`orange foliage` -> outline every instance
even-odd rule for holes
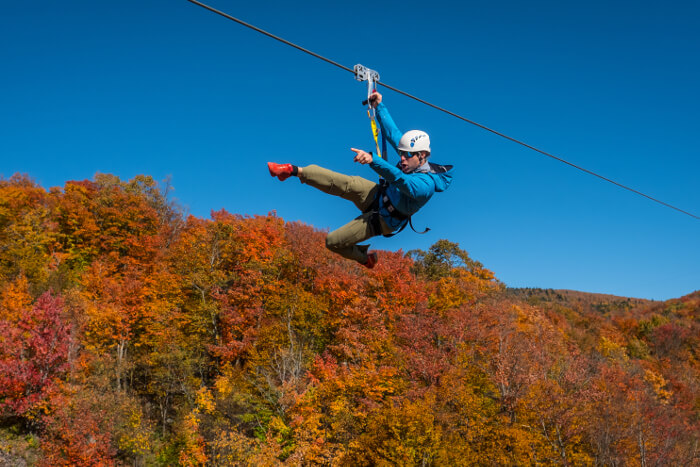
[[[20,275],[14,280],[5,284],[4,288],[0,294],[0,320],[12,323],[17,323],[23,314],[27,313],[31,309],[32,303],[32,298],[29,292],[29,283],[27,279],[24,275]]]

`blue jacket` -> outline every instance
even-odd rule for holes
[[[389,183],[385,193],[393,206],[402,214],[409,217],[415,213],[428,202],[435,192],[445,191],[452,182],[452,166],[443,166],[427,162],[411,173],[406,174],[401,170],[400,165],[394,166],[390,164],[382,158],[374,157],[369,166]],[[398,153],[398,142],[403,134],[397,127],[384,104],[380,103],[377,107],[377,118],[386,139]],[[380,199],[379,213],[387,224],[394,232],[407,224],[407,219],[402,220],[392,216]]]

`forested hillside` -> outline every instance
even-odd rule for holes
[[[604,314],[616,313],[633,310],[640,310],[658,302],[650,300],[601,294],[559,289],[523,288],[510,288],[506,291],[510,297],[517,300],[523,300],[532,305],[545,306],[555,304],[586,313],[597,312]]]
[[[571,301],[512,292],[456,244],[441,239],[427,251],[382,252],[379,266],[369,271],[324,249],[325,232],[275,216],[247,216],[215,211],[208,220],[181,214],[149,176],[125,182],[111,175],[96,175],[93,181],[70,182],[48,191],[22,175],[0,181],[0,464],[19,465],[558,465],[700,465],[700,292],[666,302],[608,301],[609,306],[577,306]]]

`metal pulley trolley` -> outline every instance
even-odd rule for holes
[[[377,154],[380,157],[388,160],[385,135],[381,131],[381,150],[379,144],[380,130],[376,120],[376,111],[371,104],[370,99],[371,95],[376,91],[376,87],[380,77],[378,72],[370,69],[360,64],[354,66],[355,79],[359,81],[367,81],[367,99],[362,102],[363,105],[367,105],[367,112],[370,120],[372,132],[375,143]]]

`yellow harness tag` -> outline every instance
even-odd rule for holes
[[[377,154],[381,159],[382,155],[380,149],[378,140],[379,134],[379,129],[376,123],[375,119],[371,114],[369,110],[368,111],[368,116],[370,119],[372,131],[376,147],[377,153]]]

